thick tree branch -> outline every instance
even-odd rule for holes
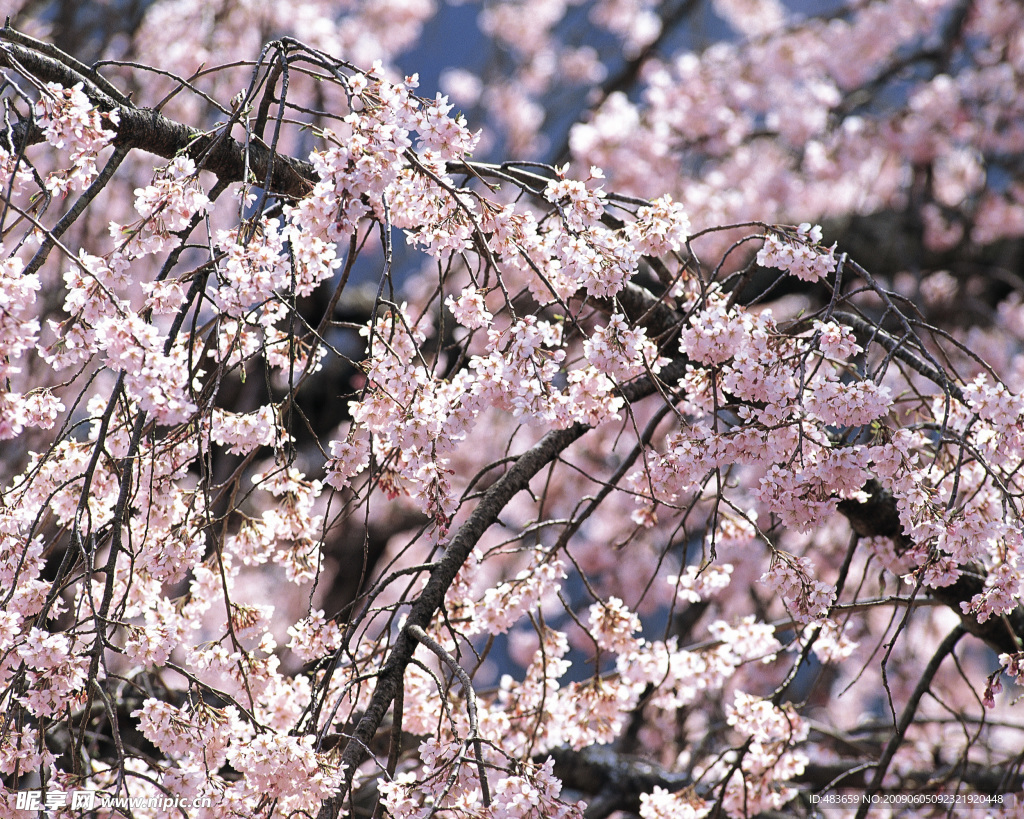
[[[929,594],[957,613],[964,630],[982,640],[999,653],[1013,653],[1021,650],[1021,643],[1024,638],[1024,609],[1019,607],[1001,618],[992,618],[981,624],[972,612],[964,613],[961,604],[970,602],[973,597],[984,590],[985,571],[977,566],[975,571],[963,566],[959,579],[950,586],[928,589]],[[863,501],[845,499],[839,502],[838,509],[848,520],[853,530],[862,537],[888,537],[909,546],[909,540],[902,530],[895,498],[876,479],[871,479],[862,487],[869,497]]]
[[[549,754],[554,760],[554,772],[565,788],[598,797],[590,801],[586,814],[587,819],[598,819],[615,811],[639,812],[640,795],[652,793],[656,786],[675,792],[694,783],[692,776],[686,772],[671,772],[648,760],[619,753],[607,746],[592,746],[578,751],[567,748],[556,749]]]
[[[243,181],[248,151],[248,167],[253,179],[262,181],[267,177],[271,161],[273,165],[269,188],[271,193],[299,200],[311,190],[317,179],[311,165],[307,162],[274,152],[259,142],[253,141],[247,147],[234,138],[214,132],[204,132],[171,120],[152,109],[133,109],[120,110],[121,117],[116,144],[127,144],[169,159],[184,153],[191,157],[206,170],[215,174],[223,181]]]
[[[345,774],[345,782],[337,795],[325,803],[319,815],[320,819],[336,819],[342,811],[345,795],[350,789],[354,772],[366,756],[368,746],[382,723],[400,685],[417,643],[409,629],[413,627],[426,629],[441,606],[448,588],[475,545],[515,495],[526,487],[535,475],[591,427],[576,423],[571,428],[549,432],[536,445],[519,456],[509,470],[489,488],[480,502],[457,532],[432,572],[424,589],[410,610],[405,627],[399,634],[377,679],[372,698],[347,745],[342,757]]]
[[[0,65],[28,73],[39,81],[58,83],[67,88],[81,83],[84,92],[101,111],[118,113],[119,124],[110,126],[117,134],[114,143],[116,147],[142,150],[167,159],[182,155],[190,156],[200,166],[225,182],[243,181],[248,152],[248,169],[255,179],[264,180],[273,162],[270,189],[272,193],[297,199],[309,192],[317,178],[310,163],[273,152],[256,140],[247,146],[219,130],[203,131],[172,120],[152,109],[138,108],[97,74],[88,69],[88,76],[80,71],[83,66],[53,47],[40,43],[30,48],[14,43],[31,40],[10,29],[2,29],[0,33]],[[40,130],[23,126],[10,135],[20,148],[41,141]]]
[[[343,807],[345,794],[349,791],[355,770],[365,758],[371,741],[381,725],[401,683],[417,643],[408,630],[412,627],[427,628],[442,605],[445,595],[459,570],[485,531],[492,525],[514,496],[527,487],[532,478],[590,429],[588,425],[576,424],[571,427],[547,433],[538,443],[518,457],[510,468],[488,489],[479,503],[456,533],[431,574],[425,587],[411,608],[404,628],[399,634],[377,679],[371,700],[350,739],[342,757],[346,778],[338,794],[324,804],[318,819],[336,819]],[[626,384],[620,391],[631,404],[656,392],[657,387],[651,377]],[[681,359],[671,363],[662,373],[663,379],[669,383],[684,374],[686,361]]]
[[[695,784],[690,773],[670,771],[652,761],[621,753],[609,746],[592,746],[578,751],[567,748],[557,749],[549,754],[555,761],[554,773],[566,788],[598,799],[590,801],[586,817],[593,819],[591,808],[598,804],[612,810],[638,812],[641,794],[650,794],[656,786],[674,792]],[[951,778],[968,786],[978,793],[995,795],[1018,791],[1024,784],[1024,776],[981,764],[969,763],[926,770],[906,771],[901,774],[903,787],[924,793],[940,792],[944,782]],[[869,780],[867,773],[873,769],[860,758],[843,758],[829,763],[809,762],[801,773],[793,777],[793,783],[807,787],[814,793],[865,788]]]

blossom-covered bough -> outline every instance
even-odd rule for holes
[[[928,817],[968,803],[997,815],[1020,789],[1021,717],[1001,688],[1024,677],[1021,504],[1024,402],[982,355],[810,224],[692,224],[677,195],[616,195],[597,166],[474,161],[480,137],[441,95],[427,99],[379,65],[362,69],[289,37],[270,42],[254,63],[200,69],[187,78],[125,59],[95,69],[9,26],[0,32],[3,97],[0,304],[4,477],[0,522],[0,814],[15,815],[24,790],[179,799],[134,807],[135,815],[477,817],[809,815],[815,802],[846,794],[848,813],[864,816],[872,797],[897,794],[899,809]]]

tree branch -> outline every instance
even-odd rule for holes
[[[273,158],[273,173],[270,179],[270,192],[297,199],[307,194],[318,179],[310,163],[273,152],[266,146],[254,141],[247,146],[226,134],[203,131],[170,119],[153,109],[138,108],[95,72],[88,70],[88,76],[80,71],[81,64],[57,49],[42,43],[28,47],[13,43],[33,40],[10,29],[1,29],[0,65],[24,72],[43,82],[54,82],[68,88],[79,84],[96,107],[105,112],[117,112],[120,123],[108,126],[117,133],[115,147],[142,150],[169,160],[184,154],[225,182],[243,181],[247,154],[249,172],[257,179],[265,179]],[[10,135],[16,146],[23,147],[42,141],[42,135],[37,128],[23,126],[13,128]]]
[[[889,765],[895,753],[906,737],[907,731],[914,719],[920,701],[928,689],[943,660],[953,651],[957,643],[966,632],[964,627],[958,625],[943,641],[929,662],[903,711],[893,734],[887,743],[875,768],[875,774],[865,792],[865,798],[860,803],[855,819],[864,819],[870,806],[870,797],[880,790]]]
[[[983,591],[986,575],[983,568],[964,566],[957,582],[945,587],[927,589],[930,595],[954,611],[960,617],[962,626],[967,632],[984,641],[998,653],[1013,653],[1019,651],[1024,635],[1024,608],[1019,607],[1003,617],[992,618],[981,624],[973,614],[963,612],[961,604],[970,602],[973,597]],[[875,479],[871,479],[862,487],[869,497],[863,501],[844,499],[839,502],[838,511],[846,517],[853,530],[862,537],[888,537],[909,546],[910,540],[903,531],[895,498]]]
[[[475,545],[515,495],[528,487],[530,480],[569,446],[592,428],[588,425],[576,424],[569,428],[550,432],[530,449],[518,456],[513,464],[488,490],[455,535],[430,575],[425,587],[411,608],[407,620],[379,674],[371,700],[350,739],[341,758],[346,776],[339,793],[324,803],[318,819],[336,819],[341,813],[345,795],[351,787],[353,775],[366,756],[368,746],[382,723],[400,685],[417,643],[409,630],[414,627],[426,629],[441,606],[448,588]],[[619,392],[631,403],[657,392],[653,378],[648,377],[623,386]],[[678,359],[663,370],[663,380],[670,382],[680,377],[685,370],[686,359]]]

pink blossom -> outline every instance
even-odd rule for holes
[[[605,602],[595,603],[590,609],[590,618],[591,632],[600,647],[611,652],[622,653],[634,650],[637,644],[634,635],[640,628],[640,620],[617,597],[611,597]]]
[[[458,323],[470,329],[488,328],[494,316],[487,310],[484,298],[485,294],[481,291],[474,288],[468,288],[462,292],[461,296],[456,300],[453,296],[449,296],[446,303]]]
[[[815,246],[820,239],[820,228],[816,234],[812,229],[805,235],[798,232],[796,241],[781,238],[773,234],[766,235],[764,245],[757,255],[758,265],[785,270],[799,279],[812,282],[826,277],[835,270],[836,262],[834,255],[835,245],[823,253]]]
[[[681,576],[669,575],[666,579],[669,585],[673,585],[679,598],[691,603],[699,603],[706,597],[713,596],[728,587],[733,569],[732,564],[714,564],[706,566],[688,566],[685,573]]]

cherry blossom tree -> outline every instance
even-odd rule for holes
[[[477,10],[484,66],[448,66],[435,90],[402,63],[450,11],[425,0],[263,3],[160,0],[119,4],[14,3],[0,37],[4,116],[0,137],[0,441],[0,816],[96,816],[117,807],[136,816],[455,818],[853,816],[1019,816],[1022,794],[1024,387],[1024,13],[1010,0],[853,0],[803,12],[774,0],[493,0]]]

